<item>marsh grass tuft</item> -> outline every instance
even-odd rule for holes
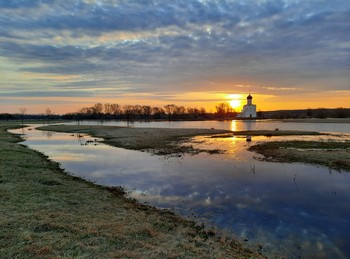
[[[111,193],[112,193],[117,196],[125,196],[127,195],[127,191],[124,187],[120,186],[105,186],[106,190],[110,192]]]

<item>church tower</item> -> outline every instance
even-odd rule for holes
[[[250,94],[249,92],[249,95],[247,97],[247,105],[252,105],[252,100],[253,98]]]
[[[247,97],[247,104],[243,106],[243,108],[241,114],[239,114],[238,118],[249,119],[255,119],[256,117],[256,105],[252,103],[252,100],[253,98],[249,92],[249,95]]]

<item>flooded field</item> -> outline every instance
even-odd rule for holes
[[[197,155],[185,155],[178,157],[155,156],[148,153],[123,149],[105,145],[86,135],[43,132],[30,127],[23,130],[26,139],[24,144],[46,154],[53,160],[61,163],[62,167],[73,174],[104,185],[123,185],[130,191],[130,195],[143,202],[162,208],[170,208],[182,215],[190,217],[228,233],[232,232],[249,246],[258,247],[265,253],[276,252],[289,258],[307,257],[332,258],[350,258],[350,220],[347,216],[350,212],[350,172],[338,172],[328,168],[301,164],[271,163],[257,160],[258,155],[246,150],[250,146],[257,142],[271,140],[265,137],[253,137],[253,142],[248,142],[243,138],[222,138],[196,137],[189,143],[183,144],[206,149],[223,150],[215,154],[202,153]],[[332,136],[282,137],[285,139],[326,140],[331,138],[336,141],[348,140],[348,135]],[[308,130],[309,125],[299,126],[299,130]],[[282,139],[274,136],[272,140]],[[21,129],[13,132],[22,133]]]
[[[161,128],[198,128],[207,129],[211,128],[236,131],[253,130],[273,130],[277,129],[284,130],[291,130],[314,131],[321,132],[344,133],[350,133],[350,123],[341,123],[327,122],[327,118],[316,123],[311,120],[306,120],[302,123],[293,121],[263,120],[258,120],[246,121],[242,120],[222,121],[167,121],[160,122],[156,121],[144,122],[146,121],[135,121],[131,122],[123,121],[87,121],[71,122],[71,124],[92,125],[128,126],[134,127]]]

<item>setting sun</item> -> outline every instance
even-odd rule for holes
[[[231,107],[236,110],[237,109],[242,106],[242,99],[243,99],[241,94],[231,94],[227,96],[228,101]]]
[[[230,106],[234,109],[236,109],[240,107],[241,105],[241,101],[239,100],[232,100],[230,101],[229,102]]]

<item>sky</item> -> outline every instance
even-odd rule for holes
[[[56,114],[78,111],[81,107],[88,107],[98,102],[104,103],[133,104],[160,106],[168,104],[202,107],[214,112],[217,103],[229,101],[240,106],[245,104],[247,95],[251,93],[258,110],[350,107],[350,0],[148,0],[0,0],[0,112],[18,113],[21,108],[26,108],[27,113],[44,113],[48,107]]]

